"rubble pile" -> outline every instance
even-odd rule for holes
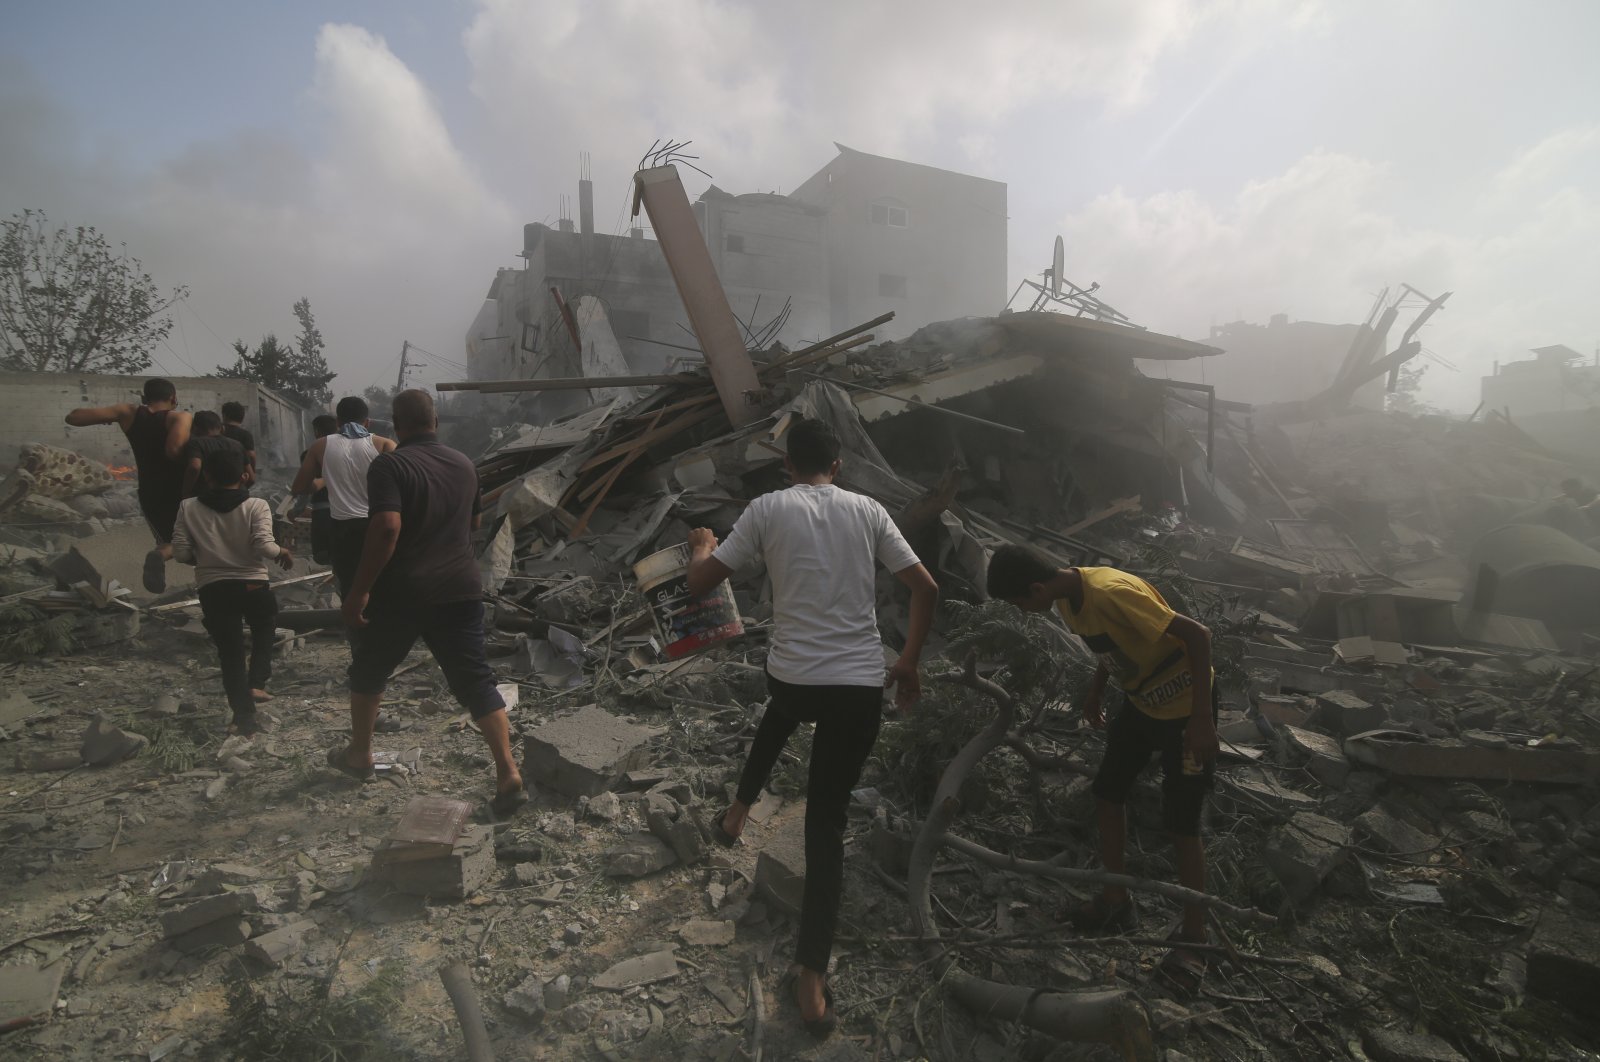
[[[870,343],[870,323],[803,350],[757,352],[758,414],[733,429],[709,376],[688,372],[633,399],[605,398],[550,424],[509,424],[478,464],[485,495],[482,562],[493,607],[490,640],[535,802],[510,822],[481,806],[487,758],[424,653],[398,671],[384,704],[377,783],[357,787],[320,763],[344,726],[344,650],[318,573],[285,580],[282,647],[266,735],[223,740],[216,668],[179,587],[116,643],[35,650],[1,670],[0,721],[12,770],[0,816],[13,929],[0,944],[0,1025],[18,1058],[251,1057],[300,1007],[350,1001],[339,1020],[372,1057],[455,1057],[462,1034],[436,970],[463,968],[501,1057],[1254,1058],[1513,1059],[1595,1057],[1600,972],[1600,619],[1584,612],[1590,537],[1557,485],[1578,471],[1500,425],[1354,413],[1272,417],[1144,370],[1210,349],[1119,324],[1033,312],[935,324],[900,342]],[[916,715],[888,723],[853,800],[834,985],[846,1035],[819,1049],[801,1028],[782,986],[804,874],[805,737],[782,759],[740,846],[717,847],[712,834],[762,710],[771,592],[759,570],[732,579],[742,634],[675,656],[633,566],[705,525],[724,536],[750,499],[783,485],[783,433],[800,417],[827,419],[845,443],[840,484],[882,500],[941,585],[944,599]],[[1140,929],[1124,936],[1075,934],[1059,914],[1095,889],[1092,778],[1105,740],[1077,711],[1095,661],[1057,622],[981,601],[988,550],[1024,542],[1068,565],[1112,564],[1142,575],[1214,633],[1223,755],[1205,825],[1215,938],[1201,987],[1184,993],[1157,975],[1179,902],[1158,887],[1139,891]],[[5,571],[33,606],[141,615],[83,550],[5,515],[0,536],[31,553]],[[1050,1033],[1052,1006],[1127,990],[1131,1011],[1119,1049],[1065,1046]],[[1175,880],[1152,772],[1131,805],[1129,875],[1151,884]],[[878,607],[886,653],[903,644],[902,589],[885,575]],[[974,741],[988,744],[960,778],[947,770]],[[934,819],[948,827],[934,851],[918,841]]]

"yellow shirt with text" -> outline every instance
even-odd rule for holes
[[[1136,708],[1155,719],[1175,719],[1190,716],[1193,703],[1193,676],[1183,644],[1166,630],[1176,613],[1153,586],[1137,576],[1109,567],[1081,567],[1083,606],[1075,612],[1067,599],[1057,599],[1056,608],[1069,628],[1083,639]]]

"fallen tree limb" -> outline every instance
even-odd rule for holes
[[[1023,986],[1004,985],[952,970],[948,976],[949,988],[954,997],[978,1015],[1018,1022],[1061,1039],[1109,1044],[1128,1062],[1153,1062],[1157,1058],[1146,1011],[1128,992],[1116,991],[1062,993],[1046,992]]]
[[[996,867],[1077,883],[1119,886],[1131,890],[1152,892],[1182,903],[1203,906],[1246,925],[1269,926],[1276,924],[1277,918],[1255,909],[1235,906],[1215,896],[1170,883],[1137,878],[1105,871],[1062,867],[1042,861],[1021,859],[1004,853],[997,852],[953,834],[947,834],[942,841],[955,850]]]

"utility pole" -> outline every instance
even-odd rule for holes
[[[404,389],[408,363],[409,340],[403,342],[402,351],[395,389],[396,393]]]

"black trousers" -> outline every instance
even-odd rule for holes
[[[755,803],[787,741],[801,722],[816,723],[809,767],[805,827],[806,869],[796,959],[802,966],[822,974],[827,971],[840,905],[843,880],[843,845],[850,794],[877,739],[882,717],[883,688],[839,685],[807,686],[787,683],[768,676],[770,700],[753,742],[738,787],[738,800],[747,806]]]
[[[235,719],[253,716],[255,708],[251,690],[264,688],[270,678],[277,606],[270,584],[263,581],[224,580],[203,586],[198,591],[204,626],[217,648],[227,700]],[[247,657],[245,633],[246,625],[249,629],[249,648]]]
[[[341,598],[347,596],[360,562],[370,518],[364,517],[352,520],[332,519],[331,547],[332,551],[332,565]]]
[[[332,559],[333,518],[326,508],[313,508],[311,522],[311,539],[312,559],[318,564],[330,564]]]

